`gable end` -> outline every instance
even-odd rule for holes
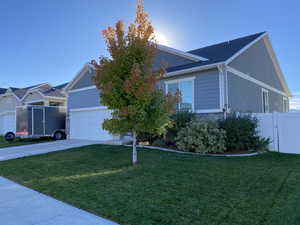
[[[239,71],[252,77],[257,80],[266,84],[280,91],[285,92],[288,96],[290,93],[288,89],[285,81],[281,71],[278,71],[279,65],[274,64],[274,60],[275,54],[270,54],[270,50],[266,44],[267,40],[265,35],[262,39],[260,39],[247,49],[238,56],[231,62],[230,61],[229,66]]]

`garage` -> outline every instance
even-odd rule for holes
[[[102,129],[102,124],[104,119],[112,117],[110,111],[103,107],[97,107],[95,108],[79,109],[75,109],[71,110],[69,115],[70,127],[70,138],[73,139],[98,140],[101,141],[113,140],[113,136],[106,131]]]
[[[3,135],[8,132],[10,131],[15,132],[16,128],[15,112],[5,112],[0,115],[0,134]]]

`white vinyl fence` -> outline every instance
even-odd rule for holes
[[[254,114],[259,121],[258,125],[258,129],[259,135],[266,138],[270,138],[272,142],[270,145],[270,150],[283,153],[289,153],[300,154],[300,113],[296,113],[264,113]]]

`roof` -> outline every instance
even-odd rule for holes
[[[261,32],[255,34],[240,38],[224,42],[193,50],[189,51],[188,52],[188,53],[193,54],[204,57],[216,62],[225,61],[228,59],[240,50],[249,44],[260,36],[266,32]]]
[[[283,87],[288,96],[292,96],[278,62],[268,36],[266,32],[261,32],[255,34],[220,43],[197,49],[192,50],[187,52],[187,53],[207,58],[207,61],[200,61],[186,64],[174,67],[167,68],[167,72],[166,77],[188,73],[201,70],[208,69],[216,67],[220,65],[227,65],[233,60],[241,54],[247,49],[255,43],[263,38],[266,44],[266,47],[272,59],[276,72]]]
[[[6,88],[0,88],[0,95],[5,93],[7,90]]]
[[[225,62],[245,47],[262,35],[266,33],[265,32],[261,32],[255,34],[236,39],[216,44],[201,48],[188,51],[188,53],[199,56],[204,57],[208,59],[207,61],[201,61],[187,64],[174,67],[167,68],[167,72],[171,72],[195,67],[208,65],[218,63]]]
[[[15,95],[19,98],[22,99],[24,97],[28,90],[29,90],[35,87],[42,86],[44,84],[48,84],[46,83],[42,83],[38,84],[22,88],[10,87],[10,88]]]
[[[61,89],[55,88],[56,87],[52,88],[51,88],[47,90],[41,91],[42,94],[46,96],[53,97],[66,97],[64,96],[66,95],[62,94]]]
[[[59,85],[58,85],[54,87],[54,88],[62,90],[68,85],[68,83],[64,83]]]
[[[22,88],[21,89],[15,88],[11,88],[11,89],[17,97],[21,99],[26,93],[28,89]]]
[[[40,84],[34,85],[23,88],[10,87],[11,91],[21,100],[30,92],[37,91],[41,93],[45,96],[54,97],[64,97],[66,96],[62,93],[62,89],[67,85],[67,83],[61,84],[54,87],[53,87],[47,83],[42,83]],[[1,93],[2,87],[0,90],[0,95]],[[6,88],[5,90],[4,94],[6,92]],[[36,89],[32,89],[35,88],[36,86]],[[47,85],[49,86],[46,86]]]
[[[166,46],[159,44],[157,44],[157,48],[162,51],[163,51],[176,55],[189,59],[193,61],[204,61],[208,60],[208,59],[201,56],[195,54],[191,54],[187,52],[186,52],[176,49]]]

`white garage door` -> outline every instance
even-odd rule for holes
[[[16,121],[15,112],[10,112],[8,113],[2,114],[0,117],[0,134],[4,135],[6,133],[10,131],[15,133],[16,129]]]
[[[114,138],[108,132],[102,129],[102,124],[105,118],[111,118],[111,114],[109,110],[105,109],[88,109],[86,110],[82,110],[78,111],[74,110],[70,112],[70,139],[74,139],[97,140],[102,141],[112,140]]]

